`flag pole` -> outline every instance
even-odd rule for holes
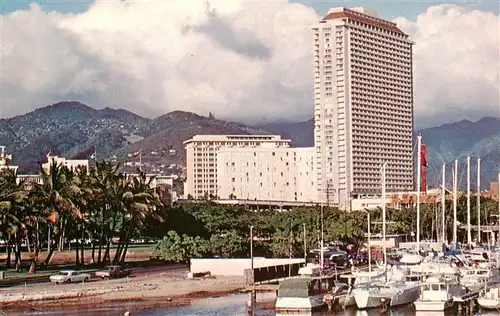
[[[142,149],[140,149],[139,151],[139,155],[140,163],[139,161],[140,167],[140,171],[142,171]]]

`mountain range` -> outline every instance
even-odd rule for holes
[[[153,119],[145,118],[125,110],[106,108],[99,110],[75,101],[65,101],[41,108],[23,115],[0,120],[0,145],[5,145],[7,152],[13,154],[13,164],[18,165],[21,173],[32,173],[38,170],[38,163],[45,161],[47,153],[74,158],[87,158],[96,151],[98,159],[107,158],[122,162],[127,162],[128,168],[136,169],[131,164],[139,162],[137,158],[130,157],[131,153],[141,151],[142,161],[148,171],[161,174],[180,173],[185,162],[184,141],[198,134],[278,134],[285,138],[290,138],[296,147],[306,147],[313,146],[313,120],[293,123],[276,123],[254,126],[220,120],[210,115],[208,117],[188,112],[174,111]],[[472,157],[472,177],[475,184],[475,169],[477,156],[481,156],[481,184],[485,189],[490,181],[494,181],[500,169],[500,118],[483,118],[477,122],[463,121],[420,130],[423,141],[427,146],[428,156],[428,182],[431,187],[441,182],[441,165],[446,162],[450,167],[455,158],[460,160],[459,174],[462,187],[465,182],[464,163],[468,154]],[[447,168],[447,174],[450,182],[451,169]]]

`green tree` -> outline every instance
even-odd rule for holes
[[[194,237],[186,235],[179,236],[175,231],[169,231],[165,237],[156,245],[154,254],[167,261],[178,262],[182,262],[190,265],[190,258],[199,258],[208,253],[209,247],[208,241],[198,236]]]
[[[219,234],[215,234],[211,236],[210,241],[210,249],[213,254],[224,258],[239,257],[244,256],[248,253],[249,247],[249,236],[243,237],[236,230],[231,230]]]

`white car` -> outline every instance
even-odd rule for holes
[[[65,271],[61,271],[57,274],[50,276],[50,281],[57,284],[63,283],[82,282],[88,282],[91,278],[90,274],[86,273],[81,273],[77,271],[71,270],[63,270]]]

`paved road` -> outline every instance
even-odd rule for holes
[[[171,264],[171,265],[131,268],[132,274],[130,279],[141,278],[146,278],[150,275],[156,277],[173,277],[184,276],[188,271],[187,267],[183,264]],[[34,287],[47,288],[47,286],[53,286],[50,283],[49,277],[48,277],[42,281],[35,282],[8,287],[0,288],[0,293],[7,291],[29,289],[29,291],[35,291]],[[88,282],[96,285],[103,282],[112,283],[118,283],[123,282],[124,278],[120,279],[102,280],[97,278],[93,278]],[[74,283],[76,284],[53,285],[62,289],[73,288],[78,286],[82,286],[82,283]]]

